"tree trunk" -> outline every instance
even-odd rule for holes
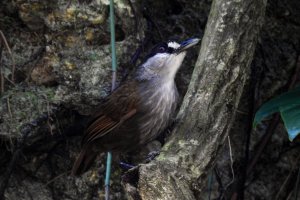
[[[188,200],[197,199],[197,195],[204,183],[203,178],[207,173],[208,169],[212,166],[217,153],[225,138],[228,134],[235,118],[236,109],[241,97],[246,80],[249,76],[250,66],[253,56],[257,39],[264,17],[266,5],[266,0],[251,0],[239,1],[225,0],[221,1],[215,0],[212,5],[201,47],[200,53],[196,64],[188,90],[186,94],[177,118],[177,124],[174,129],[170,138],[163,148],[159,157],[154,161],[139,168],[139,177],[137,188],[142,199],[173,199]]]

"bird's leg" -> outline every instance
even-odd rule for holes
[[[133,165],[123,162],[120,162],[119,164],[121,168],[125,170],[129,170],[137,166]]]
[[[155,159],[160,153],[160,151],[151,151],[146,157],[145,162],[148,163]],[[136,167],[136,165],[128,164],[130,163],[120,162],[119,164],[121,168],[125,170],[129,170]]]
[[[145,161],[147,162],[145,163],[148,163],[155,159],[160,153],[160,151],[153,151],[149,152],[149,154],[147,156]]]

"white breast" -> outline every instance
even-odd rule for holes
[[[177,105],[178,99],[178,94],[176,86],[174,82],[168,82],[170,83],[158,84],[152,88],[148,88],[141,91],[143,100],[143,107],[145,107],[144,113],[140,120],[140,129],[143,136],[147,142],[156,138],[170,123],[175,111]]]

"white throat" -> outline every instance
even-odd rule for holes
[[[145,63],[140,66],[137,72],[137,79],[142,80],[160,79],[160,81],[167,82],[174,82],[175,77],[177,72],[181,65],[186,54],[186,52],[182,52],[178,54],[176,54],[160,53],[148,59]]]
[[[186,56],[186,52],[182,52],[179,54],[175,54],[171,55],[169,59],[165,62],[165,66],[162,69],[163,78],[165,78],[167,80],[174,81],[176,74],[182,63],[185,56]]]

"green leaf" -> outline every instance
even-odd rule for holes
[[[300,132],[300,104],[296,104],[289,107],[285,107],[281,108],[280,109],[281,116],[284,122],[285,127],[288,132],[289,138],[292,141]]]
[[[300,133],[300,87],[298,87],[294,89],[279,96],[274,98],[262,105],[258,111],[256,113],[253,124],[254,127],[266,117],[279,111],[284,122],[285,127],[287,130],[289,137],[291,141]]]

